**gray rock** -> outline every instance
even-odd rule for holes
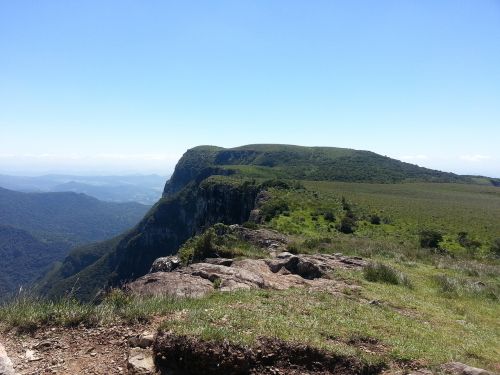
[[[233,259],[225,258],[206,258],[204,261],[204,263],[214,264],[219,265],[228,266],[228,267],[232,265],[233,261]]]
[[[126,288],[133,294],[137,295],[187,297],[199,297],[212,292],[216,285],[220,291],[232,291],[240,289],[272,289],[281,290],[293,287],[308,286],[316,289],[337,292],[347,285],[340,281],[330,280],[329,274],[337,268],[360,268],[365,264],[364,260],[334,255],[292,255],[281,253],[279,258],[271,259],[251,259],[235,260],[230,262],[196,263],[186,267],[181,267],[171,272],[158,272],[146,275],[128,284]]]
[[[2,344],[0,342],[0,375],[15,375],[12,362],[8,356]]]
[[[135,336],[133,336],[128,339],[129,345],[129,346],[133,347],[137,347],[145,349],[146,348],[151,347],[154,341],[154,335],[149,332],[143,332],[142,334]]]
[[[445,373],[455,375],[494,375],[493,373],[479,368],[472,367],[462,363],[458,362],[451,362],[441,366],[441,368]]]
[[[185,272],[159,272],[148,274],[127,285],[125,289],[135,295],[148,296],[161,296],[184,297],[189,297],[194,298],[203,296],[214,290],[212,282]]]
[[[180,266],[181,264],[180,259],[176,256],[166,256],[168,257],[163,257],[159,258],[154,261],[150,270],[150,273],[159,272],[170,272],[174,270]]]
[[[150,350],[139,348],[131,348],[129,352],[127,363],[128,374],[135,375],[151,375],[156,374],[156,370],[153,358],[153,354]]]

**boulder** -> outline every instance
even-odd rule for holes
[[[447,374],[456,375],[494,375],[493,373],[479,368],[472,367],[462,363],[458,362],[451,362],[441,366],[441,370]]]
[[[152,353],[150,350],[139,348],[131,348],[128,355],[127,364],[128,374],[135,375],[153,375],[157,373],[154,362]]]
[[[2,344],[0,342],[0,375],[15,375],[12,362],[8,356]]]
[[[176,256],[166,256],[168,257],[163,257],[159,258],[154,261],[150,270],[150,273],[159,272],[170,272],[174,270],[180,266],[181,264],[180,259]]]

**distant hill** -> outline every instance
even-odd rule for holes
[[[179,162],[170,181],[166,186],[165,194],[175,191],[204,170],[208,173],[213,173],[213,169],[217,168],[254,177],[271,178],[290,178],[302,180],[321,180],[351,182],[394,183],[401,182],[449,182],[476,183],[472,176],[462,176],[451,173],[434,170],[407,163],[368,151],[328,147],[308,147],[289,145],[258,144],[226,149],[213,146],[199,146],[187,151]],[[494,179],[486,179],[492,185]]]
[[[22,284],[28,283],[41,276],[50,264],[57,260],[62,260],[72,246],[103,240],[112,237],[133,226],[144,216],[149,207],[138,203],[117,203],[103,202],[83,194],[69,193],[26,193],[0,188],[0,260],[0,291],[11,291]]]
[[[27,192],[70,192],[83,193],[104,201],[117,202],[130,202],[132,201],[152,205],[158,200],[161,194],[166,178],[158,175],[137,175],[115,176],[86,176],[64,175],[47,175],[35,177],[18,176],[0,175],[0,186],[12,190]]]
[[[0,300],[2,294],[8,294],[18,289],[20,285],[28,285],[40,276],[41,272],[47,271],[47,267],[54,262],[63,258],[67,252],[68,246],[63,243],[54,243],[48,244],[40,241],[27,232],[23,230],[8,226],[0,225],[0,267]]]
[[[72,245],[105,239],[114,235],[136,223],[150,207],[135,202],[127,203],[119,203],[103,202],[83,194],[71,193],[24,193],[0,188],[0,224],[8,225],[25,230],[39,238],[45,241],[61,241]]]
[[[211,146],[201,146],[188,150],[179,161],[172,176],[165,186],[163,197],[138,225],[120,236],[93,246],[76,249],[67,257],[59,269],[54,270],[42,286],[43,293],[52,296],[60,295],[78,282],[79,298],[90,299],[101,286],[117,284],[141,276],[147,272],[153,260],[158,257],[175,253],[186,240],[207,226],[220,222],[231,224],[245,221],[254,205],[256,196],[267,180],[276,178],[302,180],[392,183],[397,182],[448,182],[472,184],[478,182],[469,177],[423,168],[370,152],[347,149],[320,147],[305,147],[285,145],[249,145],[230,149]]]

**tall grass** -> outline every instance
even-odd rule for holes
[[[381,282],[389,284],[398,285],[403,285],[411,288],[412,284],[407,276],[401,272],[389,266],[382,263],[371,263],[365,267],[363,271],[365,279],[372,282]]]

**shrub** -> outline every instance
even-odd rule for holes
[[[460,284],[456,278],[449,277],[445,275],[437,275],[434,279],[439,291],[440,292],[449,296],[456,295],[458,294],[458,292],[461,288]]]
[[[470,238],[467,232],[459,232],[457,239],[458,243],[463,247],[467,249],[470,253],[475,253],[477,250],[481,245],[482,244],[478,241],[474,240]]]
[[[500,238],[496,238],[493,242],[491,246],[490,251],[495,257],[500,257]]]
[[[381,218],[377,215],[375,214],[370,217],[370,223],[374,225],[380,225],[381,223]]]
[[[300,245],[296,242],[292,242],[287,245],[287,251],[291,253],[292,254],[299,254],[300,252]]]
[[[373,282],[381,282],[396,285],[401,284],[406,286],[411,287],[411,283],[407,276],[391,267],[387,265],[380,263],[372,263],[364,268],[364,276],[366,280]]]
[[[290,189],[291,187],[289,183],[285,181],[278,179],[271,179],[265,181],[261,184],[261,188],[266,189],[272,188],[281,189]]]
[[[344,216],[346,217],[343,217],[338,227],[338,230],[343,233],[348,234],[354,233],[355,229],[356,223],[354,219],[348,216]]]
[[[335,221],[335,216],[332,211],[325,211],[323,215],[323,216],[326,221],[333,222]]]
[[[215,228],[210,228],[202,234],[191,239],[186,242],[180,249],[178,253],[181,260],[182,264],[186,265],[195,262],[197,262],[206,258],[217,256],[218,247],[215,242],[217,236]]]
[[[419,237],[420,245],[423,248],[433,248],[435,249],[439,247],[439,243],[443,240],[442,234],[440,232],[433,230],[423,230],[419,233]]]
[[[269,221],[273,218],[283,213],[283,212],[290,211],[288,204],[284,200],[280,199],[275,199],[277,200],[273,200],[266,202],[266,203],[262,208],[262,214],[265,220],[265,221]]]

